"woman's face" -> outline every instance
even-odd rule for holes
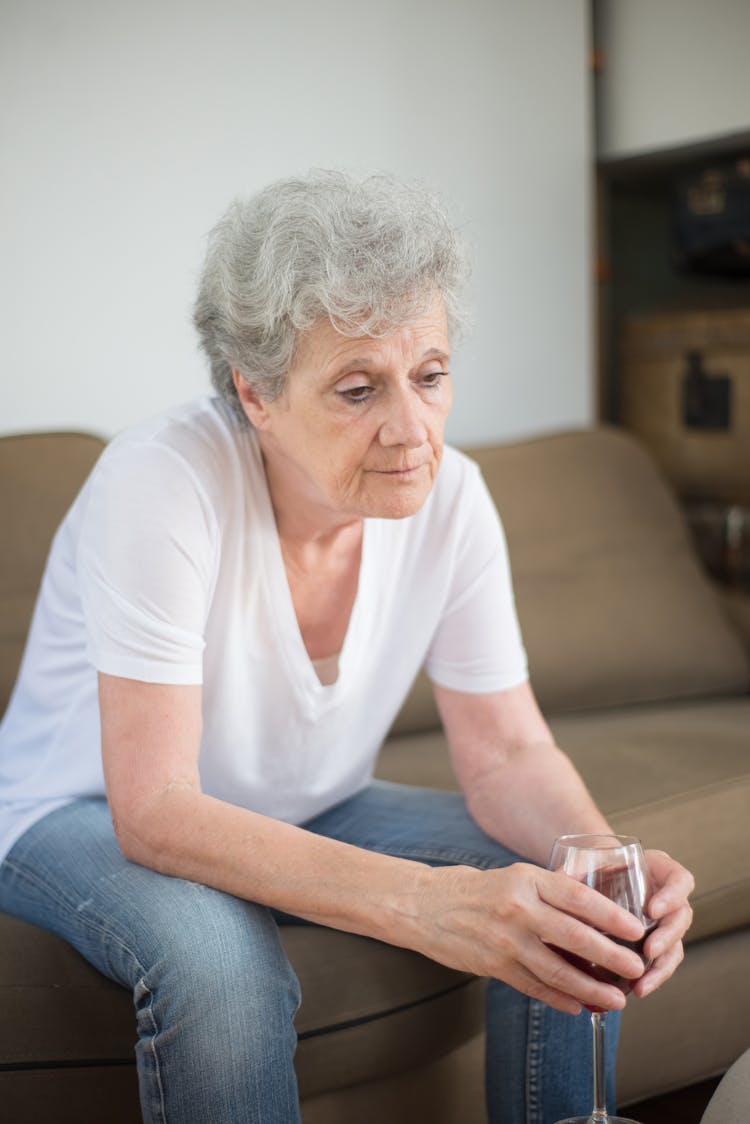
[[[235,381],[245,412],[258,431],[277,518],[305,509],[310,521],[339,522],[365,516],[400,519],[419,510],[431,489],[441,459],[444,426],[453,398],[448,374],[450,352],[444,303],[437,297],[425,313],[382,338],[341,336],[327,320],[320,322],[301,338],[284,393],[272,403],[261,399],[235,373]]]

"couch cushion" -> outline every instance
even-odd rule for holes
[[[53,535],[76,494],[102,450],[104,443],[99,437],[76,433],[41,433],[0,437],[0,525],[3,529],[3,548],[0,552],[0,715],[5,709],[17,672],[42,572]]]
[[[714,694],[745,693],[750,683],[750,668],[745,650],[727,622],[694,553],[677,503],[649,456],[623,431],[604,428],[541,438],[474,451],[502,517],[507,534],[519,614],[536,694],[546,712]]]
[[[594,796],[616,829],[639,836],[646,846],[666,850],[695,873],[696,889],[693,899],[695,918],[688,938],[692,941],[750,923],[750,719],[750,697],[605,710],[585,715],[562,715],[551,723],[557,740],[578,767]],[[450,789],[456,787],[443,734],[434,732],[389,740],[379,758],[377,774],[385,779]]]
[[[303,1097],[397,1073],[442,1057],[483,1030],[484,986],[481,980],[446,968],[415,953],[363,938],[315,926],[282,926],[282,941],[302,985],[303,999],[297,1020],[299,1044],[295,1063]]]
[[[691,942],[750,923],[750,699],[728,699],[723,701],[685,703],[659,707],[641,707],[585,716],[562,716],[552,724],[559,744],[569,753],[616,829],[639,836],[647,846],[666,850],[694,873],[697,887],[692,899],[695,915],[689,938]]]
[[[473,977],[445,968],[417,954],[357,936],[308,925],[284,925],[281,938],[302,985],[303,1001],[297,1020],[299,1043],[296,1064],[302,1098],[434,1061],[474,1037],[483,1028],[483,983]],[[53,935],[0,912],[0,1004],[4,1014],[0,1027],[0,1070],[92,1064],[126,1064],[134,1061],[135,1019],[130,994],[95,971],[82,957]]]

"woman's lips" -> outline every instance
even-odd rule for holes
[[[409,476],[417,472],[420,468],[425,467],[424,463],[410,467],[397,469],[380,469],[372,470],[379,474],[394,477],[404,477]]]

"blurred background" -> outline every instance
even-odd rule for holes
[[[428,182],[448,199],[473,248],[476,327],[455,360],[456,403],[448,435],[456,444],[475,444],[621,418],[619,337],[629,314],[685,298],[685,283],[668,262],[674,180],[687,164],[750,148],[750,4],[743,0],[465,0],[459,5],[442,0],[335,1],[179,0],[3,0],[0,4],[0,318],[5,365],[0,387],[0,431],[76,428],[110,434],[168,405],[207,390],[208,382],[189,318],[206,235],[232,197],[311,166],[386,171]],[[731,304],[749,303],[746,280],[732,283]]]
[[[378,0],[378,4],[332,0],[211,0],[3,0],[0,4],[0,272],[4,371],[0,389],[1,431],[74,427],[111,433],[209,386],[189,319],[205,236],[231,198],[312,166],[381,171],[423,180],[445,195],[474,248],[476,329],[457,357],[452,440],[464,443],[587,421],[592,413],[591,251],[592,155],[589,9],[585,0]]]

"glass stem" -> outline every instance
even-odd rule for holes
[[[592,1013],[591,1017],[593,1037],[593,1081],[594,1107],[591,1119],[591,1124],[606,1124],[608,1119],[606,1105],[606,1070],[604,1033],[605,1025],[605,1017],[603,1013]]]

